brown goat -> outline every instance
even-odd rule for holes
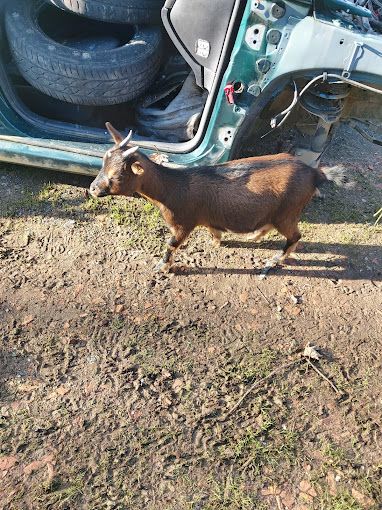
[[[281,253],[272,259],[267,265],[263,274],[272,266],[284,260],[295,248],[301,236],[298,226],[298,221],[303,210],[317,190],[317,186],[327,179],[323,171],[309,167],[288,154],[282,154],[248,158],[210,166],[195,167],[184,169],[171,169],[155,163],[139,152],[137,147],[128,146],[131,137],[131,133],[126,139],[107,122],[107,128],[112,136],[116,145],[104,155],[102,169],[90,186],[90,195],[97,197],[109,195],[120,195],[131,196],[136,192],[158,206],[163,217],[172,232],[164,258],[156,265],[156,270],[168,269],[172,264],[173,254],[197,226],[204,226],[211,232],[215,244],[220,244],[222,231],[242,234],[253,233],[252,239],[257,240],[274,228],[286,237],[287,241]]]

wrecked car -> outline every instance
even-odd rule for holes
[[[246,155],[258,155],[280,151],[280,145],[271,142],[283,130],[294,133],[290,149],[299,159],[312,166],[317,166],[339,122],[347,121],[367,138],[378,143],[378,124],[382,119],[382,0],[221,0],[217,1],[191,0],[5,0],[0,7],[0,160],[95,176],[102,165],[102,157],[112,142],[104,123],[109,121],[122,133],[133,132],[133,143],[148,155],[156,154],[167,165],[176,167],[213,164]]]

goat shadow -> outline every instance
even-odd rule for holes
[[[267,278],[275,276],[299,276],[330,279],[335,283],[339,279],[357,280],[366,279],[373,281],[382,281],[382,267],[380,263],[382,259],[382,251],[379,245],[346,245],[339,243],[326,243],[301,241],[299,250],[289,257],[283,265],[278,265],[270,269]],[[248,268],[211,267],[183,265],[180,257],[180,266],[174,268],[175,274],[183,276],[217,274],[236,275],[251,275],[255,277],[259,276],[265,264],[263,255],[257,262],[255,257],[254,267]],[[284,244],[283,242],[267,240],[259,242],[254,242],[242,240],[226,240],[221,243],[223,247],[253,249],[256,256],[256,250],[281,250]],[[359,259],[361,254],[366,263],[361,267],[356,267],[352,260],[355,252]],[[309,254],[328,254],[331,258],[327,260],[305,257]],[[299,258],[300,253],[305,258]]]

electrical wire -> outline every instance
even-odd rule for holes
[[[295,91],[293,100],[290,106],[276,116],[272,118],[270,124],[272,129],[279,127],[283,124],[292,111],[303,94],[315,83],[321,79],[324,83],[329,78],[335,78],[341,81],[362,89],[377,93],[382,95],[382,90],[366,85],[354,80],[345,77],[337,74],[324,72],[320,75],[310,80],[296,96],[296,85],[294,81]],[[277,124],[277,119],[281,116],[284,118]]]
[[[378,21],[379,19],[379,18],[375,12],[373,4],[373,2],[372,0],[368,0],[368,7],[373,16],[374,19]]]
[[[294,97],[292,102],[290,106],[286,109],[271,119],[271,127],[274,128],[277,126],[277,120],[280,116],[284,116],[284,117],[279,124],[280,127],[282,124],[286,119],[297,102],[298,100],[298,90],[295,81],[293,81],[294,91]]]

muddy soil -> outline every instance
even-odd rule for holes
[[[219,250],[211,244],[208,232],[199,228],[177,256],[179,270],[167,276],[152,272],[164,249],[167,230],[155,207],[141,199],[104,199],[86,201],[83,192],[90,179],[1,164],[0,171],[0,508],[5,509],[179,509],[338,510],[382,509],[381,477],[382,473],[382,227],[374,225],[374,214],[382,205],[382,150],[346,128],[341,128],[322,162],[326,165],[343,163],[348,181],[341,186],[325,186],[326,200],[313,199],[300,221],[303,238],[296,255],[262,281],[257,278],[266,261],[282,247],[283,239],[273,232],[258,244],[227,234]],[[323,357],[314,362],[302,357],[306,343],[317,346]]]

